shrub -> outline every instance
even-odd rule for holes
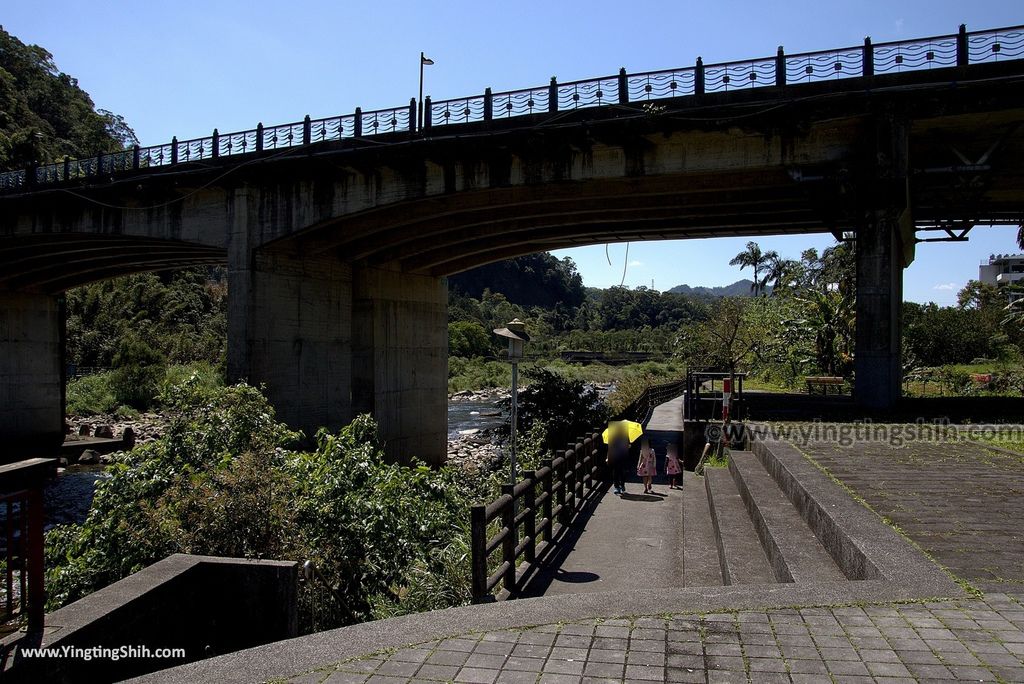
[[[557,372],[544,368],[531,368],[523,372],[529,384],[518,393],[518,428],[527,438],[524,451],[524,455],[549,448],[553,445],[560,447],[584,433],[604,423],[608,416],[607,409],[595,389],[589,387],[581,380],[568,378]],[[501,402],[507,409],[511,400],[505,399]],[[506,435],[510,427],[507,422],[505,428]]]
[[[85,416],[110,413],[118,406],[118,402],[111,387],[111,375],[106,372],[70,380],[67,385],[66,400],[66,412],[70,415]]]
[[[122,340],[118,350],[113,359],[114,369],[111,373],[110,381],[113,392],[119,403],[125,404],[144,411],[149,408],[158,391],[158,384],[164,373],[164,357],[139,337],[130,337]]]
[[[299,597],[304,630],[328,628],[381,616],[464,603],[470,598],[465,524],[471,489],[453,470],[386,464],[374,421],[363,415],[335,434],[321,431],[313,452],[290,451],[299,436],[274,420],[274,412],[258,389],[244,384],[210,388],[195,373],[183,382],[166,388],[161,398],[176,416],[163,437],[117,458],[107,479],[100,483],[84,524],[59,526],[47,534],[47,580],[49,609],[61,606],[175,552],[312,561],[323,581],[306,582]]]

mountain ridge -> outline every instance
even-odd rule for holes
[[[715,298],[741,296],[753,296],[752,286],[753,281],[749,279],[741,279],[731,284],[723,286],[690,286],[686,284],[678,285],[666,291],[670,293],[701,297]]]

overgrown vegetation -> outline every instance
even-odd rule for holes
[[[275,420],[273,410],[258,390],[245,384],[211,389],[195,376],[165,387],[160,399],[176,416],[163,437],[119,457],[99,485],[89,514],[83,525],[62,525],[47,534],[49,609],[63,605],[176,552],[313,561],[324,581],[304,584],[302,602],[305,629],[321,629],[383,616],[465,603],[469,596],[466,530],[468,506],[490,483],[469,481],[450,469],[386,464],[373,420],[363,415],[336,434],[320,433],[313,452],[291,450],[299,436]]]

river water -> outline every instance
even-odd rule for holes
[[[76,466],[69,468],[47,484],[44,494],[47,530],[54,525],[71,522],[80,523],[84,521],[92,501],[96,482],[108,477],[104,467],[98,466]],[[448,405],[448,440],[455,439],[465,430],[496,428],[503,420],[502,416],[484,415],[499,410],[493,402],[481,401],[451,401]]]

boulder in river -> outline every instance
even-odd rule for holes
[[[96,451],[92,449],[87,449],[82,452],[78,460],[78,463],[84,465],[100,464],[100,454]]]

